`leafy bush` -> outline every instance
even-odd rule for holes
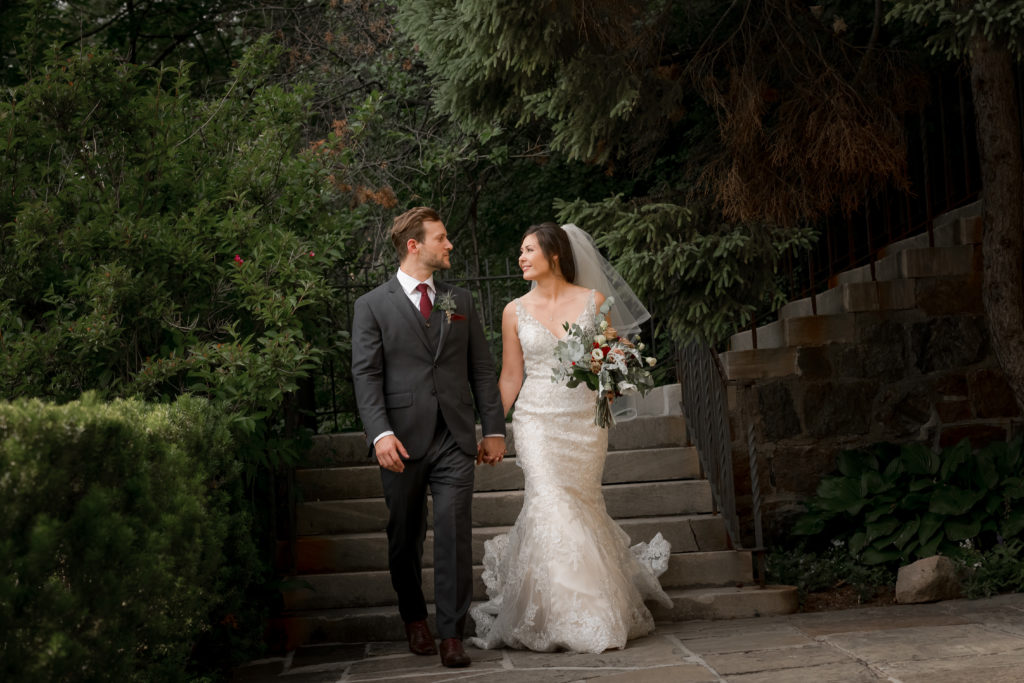
[[[1024,591],[1024,543],[1016,539],[1008,542],[999,544],[987,551],[968,549],[959,558],[962,568],[964,594],[970,598],[988,597],[999,593]]]
[[[261,571],[251,539],[249,516],[239,508],[240,465],[231,458],[232,446],[225,422],[204,400],[185,397],[170,405],[150,405],[133,399],[102,403],[89,394],[81,400],[58,406],[32,399],[0,404],[0,509],[5,528],[0,548],[0,678],[11,681],[43,680],[186,681],[188,663],[198,643],[223,643],[228,636],[216,631],[242,631],[259,625],[259,615],[245,611],[243,591]]]
[[[843,452],[838,459],[839,475],[823,478],[815,497],[808,502],[808,512],[796,522],[794,533],[820,540],[848,538],[849,552],[869,565],[896,562],[906,563],[938,554],[959,557],[968,548],[984,551],[1006,541],[1021,539],[1024,528],[1024,508],[1015,502],[1024,497],[1023,455],[1021,439],[1010,443],[993,443],[975,452],[967,439],[938,453],[921,444],[882,444],[864,450]]]
[[[355,237],[365,214],[332,179],[330,167],[344,162],[347,152],[342,137],[333,135],[311,147],[303,137],[309,115],[309,89],[299,86],[288,89],[269,82],[281,54],[264,41],[246,52],[220,99],[205,100],[192,95],[187,68],[152,70],[131,65],[106,52],[52,55],[29,82],[10,90],[0,114],[0,254],[0,396],[71,400],[92,389],[107,397],[139,396],[166,401],[185,392],[205,396],[233,415],[241,452],[251,469],[291,462],[298,446],[287,437],[297,421],[297,392],[326,358],[340,358],[347,347],[347,313],[331,275],[359,253],[365,243]]]
[[[837,542],[831,544],[822,552],[815,552],[803,546],[767,553],[766,570],[770,582],[796,586],[801,604],[805,601],[808,594],[848,586],[855,590],[860,601],[864,602],[876,597],[880,587],[895,584],[895,573],[885,566],[868,566],[855,560],[845,549],[845,543]]]

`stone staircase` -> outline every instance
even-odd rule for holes
[[[923,233],[892,244],[883,249],[874,263],[845,271],[834,277],[829,289],[819,294],[790,302],[780,309],[777,320],[758,327],[755,334],[749,329],[731,336],[728,351],[719,355],[729,380],[752,380],[803,374],[807,368],[801,366],[800,349],[834,343],[853,343],[858,341],[858,330],[863,322],[894,315],[908,319],[916,313],[930,315],[963,312],[980,300],[982,221],[980,202],[975,202],[937,217],[933,223],[934,245],[929,245],[929,235]]]
[[[362,434],[337,434],[317,437],[306,463],[295,473],[301,501],[296,512],[299,537],[295,548],[295,575],[285,582],[282,613],[270,624],[269,640],[275,649],[289,651],[306,644],[398,640],[405,638],[387,571],[385,533],[386,513],[377,466],[368,460]],[[672,545],[671,565],[660,581],[674,601],[673,607],[651,606],[656,620],[713,619],[789,613],[797,608],[796,588],[754,586],[750,552],[730,550],[722,518],[712,513],[712,497],[708,482],[702,478],[696,449],[677,445],[686,442],[682,416],[640,417],[617,424],[609,433],[610,450],[604,474],[604,492],[608,510],[635,542],[652,538],[659,530]],[[477,468],[473,507],[475,600],[485,600],[481,563],[484,540],[507,530],[515,522],[523,500],[523,476],[513,457],[507,457],[501,465]],[[429,529],[424,550],[424,588],[429,602],[433,598],[432,533]],[[289,566],[287,546],[281,544],[281,566]],[[514,435],[510,435],[510,454],[514,457]]]

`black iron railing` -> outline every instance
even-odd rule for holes
[[[758,584],[764,585],[764,564],[760,509],[760,490],[757,473],[756,454],[752,448],[752,441],[748,441],[748,453],[750,458],[752,498],[754,510],[755,544],[754,548],[744,548],[736,506],[736,493],[733,472],[733,452],[729,421],[729,412],[725,376],[714,350],[703,342],[694,342],[677,349],[677,370],[681,384],[687,434],[697,449],[703,473],[710,484],[716,513],[722,516],[732,548],[752,550],[758,560]]]

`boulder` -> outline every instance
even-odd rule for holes
[[[960,583],[955,563],[948,557],[936,555],[899,568],[895,593],[896,603],[906,604],[931,602],[956,598],[960,596]]]

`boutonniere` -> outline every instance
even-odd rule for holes
[[[463,319],[463,316],[455,314],[456,304],[453,291],[446,291],[438,294],[433,309],[442,311],[445,315],[448,322],[451,323],[453,319]]]

